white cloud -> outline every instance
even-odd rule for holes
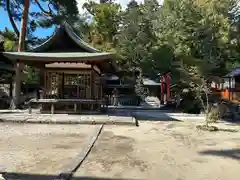
[[[78,6],[80,14],[82,12],[84,12],[82,8],[82,5],[86,2],[88,1],[86,0],[78,0]],[[132,0],[116,0],[114,1],[122,5],[122,7],[126,7],[126,5]],[[141,3],[145,0],[135,0],[139,3]],[[161,2],[162,4],[163,0],[158,0],[160,4]],[[98,0],[94,0],[92,1],[99,2],[99,0]]]

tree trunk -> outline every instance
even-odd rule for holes
[[[20,108],[21,88],[21,83],[22,81],[24,64],[20,62],[17,62],[15,67],[16,71],[14,86],[14,92],[12,101],[11,106],[14,110],[16,108],[18,109]],[[22,18],[21,22],[21,26],[19,40],[18,48],[18,52],[24,51],[25,45],[25,40],[27,32],[28,15],[29,13],[30,0],[24,0],[24,6]]]

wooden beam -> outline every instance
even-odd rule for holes
[[[65,78],[65,73],[62,73],[62,77],[61,88],[61,98],[64,99],[64,90],[65,84],[64,86]]]

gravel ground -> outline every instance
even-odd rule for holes
[[[75,174],[76,177],[85,176],[92,176],[113,178],[132,179],[161,180],[224,180],[239,180],[240,174],[240,133],[222,132],[203,132],[195,129],[197,122],[191,121],[185,122],[140,122],[140,127],[136,128],[132,127],[106,126],[104,130],[88,158]],[[239,126],[233,128],[240,130]]]
[[[108,180],[134,180],[138,179],[155,180],[239,180],[240,175],[240,126],[229,126],[218,124],[223,128],[231,128],[238,129],[239,132],[205,132],[196,130],[196,125],[200,123],[192,120],[180,122],[175,121],[147,122],[141,121],[139,127],[127,126],[114,126],[106,125],[103,130],[93,149],[83,164],[74,175],[73,180],[107,180],[105,178],[109,178]],[[0,124],[0,171],[24,173],[8,179],[41,180],[53,179],[53,176],[62,171],[64,166],[68,164],[84,148],[86,141],[92,134],[95,130],[95,126],[83,125],[46,125]],[[99,177],[90,179],[86,177]]]
[[[61,172],[63,169],[82,149],[85,146],[86,140],[94,131],[95,126],[75,125],[49,125],[11,124],[7,125],[2,123],[0,126],[0,132],[1,136],[0,141],[0,171],[23,173],[47,174],[51,174],[55,175]]]

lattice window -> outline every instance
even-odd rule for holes
[[[55,98],[59,97],[61,89],[62,77],[62,73],[52,72],[46,72],[45,75],[45,92],[44,94],[45,98]]]
[[[101,80],[98,74],[95,74],[91,72],[81,72],[76,74],[72,74],[64,72],[65,73],[59,72],[55,72],[47,71],[49,72],[45,72],[45,90],[44,97],[47,98],[64,98],[68,99],[73,98],[85,99],[85,98],[89,99],[93,98],[94,99],[102,99],[102,87]]]
[[[72,97],[77,98],[91,98],[91,78],[90,73],[83,73],[79,74],[65,74],[64,85],[67,88],[64,90],[69,91],[71,91],[72,94],[69,94],[65,96],[69,96],[68,98]]]

